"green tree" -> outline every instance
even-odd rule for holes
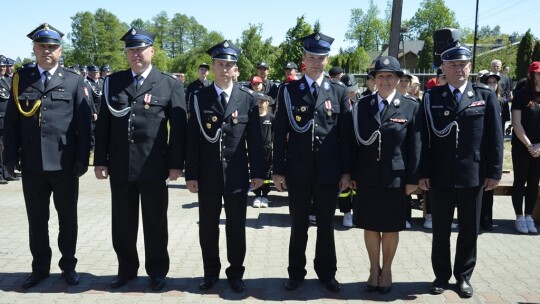
[[[248,29],[243,31],[242,36],[238,42],[237,40],[237,46],[241,49],[242,53],[237,63],[240,70],[240,79],[248,79],[256,73],[257,64],[262,61],[268,62],[272,68],[276,59],[274,51],[273,53],[272,39],[270,38],[263,41],[261,33],[262,33],[262,24],[254,25],[250,24]]]
[[[534,45],[533,50],[531,57],[531,62],[536,61],[540,61],[540,41],[537,40]]]
[[[533,42],[533,38],[531,34],[529,29],[522,38],[520,43],[518,49],[516,57],[516,78],[519,79],[526,77],[528,68],[531,62]]]
[[[369,56],[363,47],[351,47],[345,50],[340,49],[338,55],[332,56],[329,61],[329,65],[334,66],[339,66],[343,68],[346,73],[360,73],[364,71],[368,68],[371,63],[370,57]]]
[[[383,19],[378,17],[379,11],[373,0],[370,0],[369,9],[365,12],[359,8],[355,8],[351,9],[351,15],[349,23],[348,30],[345,35],[346,39],[355,43],[357,47],[362,47],[366,50],[373,51],[379,50],[382,45],[388,41],[389,37],[389,31],[388,29],[389,23]]]
[[[422,48],[417,66],[418,69],[431,71],[433,67],[433,40],[431,36],[427,36],[424,42],[423,48]]]
[[[434,31],[439,29],[448,27],[453,28],[459,28],[454,12],[452,11],[445,5],[444,0],[423,0],[415,14],[410,20],[404,23],[408,26],[409,32],[412,38],[416,38],[421,40],[425,40],[427,36],[432,36]]]
[[[302,60],[302,44],[299,39],[303,37],[313,33],[313,27],[305,21],[305,16],[303,15],[297,18],[295,26],[291,28],[287,31],[285,41],[280,44],[278,48],[282,51],[277,57],[276,61],[274,65],[280,67],[285,66],[287,62],[294,62],[300,67]]]

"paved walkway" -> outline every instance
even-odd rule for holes
[[[59,256],[55,241],[57,234],[57,218],[52,206],[50,225],[53,254],[52,276],[30,290],[24,290],[20,287],[30,268],[31,260],[28,245],[27,221],[20,182],[13,182],[0,187],[0,303],[201,303],[238,301],[249,302],[293,302],[307,301],[319,303],[335,302],[344,303],[372,302],[419,303],[540,303],[540,236],[516,234],[513,229],[513,211],[509,197],[496,197],[494,206],[495,232],[482,234],[479,238],[479,261],[471,282],[476,290],[473,298],[466,300],[460,298],[455,291],[450,290],[441,295],[429,295],[428,290],[433,277],[430,261],[431,233],[422,228],[421,212],[413,209],[413,229],[402,232],[393,270],[393,292],[383,296],[377,293],[367,294],[362,290],[368,275],[368,260],[363,242],[363,232],[358,229],[346,229],[341,226],[341,214],[336,215],[336,240],[338,263],[337,279],[342,283],[342,292],[330,293],[317,281],[312,265],[316,228],[310,228],[308,248],[308,272],[305,283],[296,291],[286,292],[282,286],[286,274],[289,231],[289,219],[286,196],[272,192],[270,209],[247,208],[247,249],[245,281],[246,291],[240,294],[232,292],[224,278],[209,292],[199,292],[198,283],[202,274],[202,264],[198,236],[196,195],[189,194],[182,181],[170,184],[169,229],[169,249],[171,260],[168,284],[163,292],[151,292],[144,268],[140,269],[138,278],[117,291],[107,290],[108,284],[116,273],[117,265],[110,234],[110,195],[108,182],[95,180],[91,171],[81,179],[79,210],[78,270],[81,275],[81,285],[68,287],[61,278],[57,263]],[[139,249],[142,265],[144,265],[142,233],[140,228]],[[225,240],[222,232],[222,264],[226,266]],[[456,233],[451,236],[455,245]]]

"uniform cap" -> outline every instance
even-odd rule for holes
[[[257,93],[256,96],[257,100],[259,100],[268,101],[270,105],[274,104],[274,102],[273,98],[263,93]]]
[[[202,68],[203,67],[207,69],[210,69],[210,66],[206,63],[201,63],[199,66],[199,68]]]
[[[12,59],[8,57],[7,59],[6,57],[7,65],[8,66],[13,66],[15,64],[15,60]]]
[[[328,73],[331,77],[332,76],[338,75],[344,73],[343,69],[342,68],[338,66],[335,66],[331,68]]]
[[[355,79],[355,77],[349,74],[345,74],[340,78],[341,82],[345,84],[347,87],[347,92],[354,92],[358,90],[358,85]]]
[[[47,23],[43,23],[26,36],[36,43],[40,43],[56,45],[61,45],[61,41],[64,34],[58,30]]]
[[[452,48],[451,48],[444,51],[441,55],[441,59],[443,62],[446,61],[467,61],[471,59],[471,54],[470,50],[465,47],[461,46],[457,46]]]
[[[81,72],[88,72],[87,68],[85,67],[87,66],[82,65],[78,65],[78,70]]]
[[[257,76],[253,76],[250,82],[252,85],[256,83],[261,83],[263,82],[261,77]]]
[[[260,67],[264,68],[269,69],[269,65],[265,62],[263,61],[261,62],[260,62],[257,68],[262,68]]]
[[[330,47],[334,40],[334,38],[325,35],[321,33],[313,33],[313,34],[300,38],[304,51],[314,54],[319,55],[327,55],[330,51]]]
[[[23,65],[23,68],[34,68],[36,66],[36,62],[32,61],[30,62],[29,62]]]
[[[7,66],[7,58],[5,56],[1,55],[0,56],[0,66]]]
[[[213,59],[221,60],[231,62],[237,62],[239,57],[240,51],[232,42],[228,40],[224,40],[206,51]]]
[[[125,49],[138,48],[152,46],[154,42],[155,34],[146,30],[137,28],[130,28],[125,34],[121,39],[121,40],[125,42]]]
[[[62,57],[60,57],[58,61],[59,64],[62,65],[64,64],[64,58]]]
[[[95,65],[90,65],[88,66],[87,67],[88,71],[91,72],[99,72],[99,68]]]
[[[413,76],[408,69],[402,68],[401,70],[403,73],[402,77],[403,76],[405,76],[411,79],[412,79],[412,75]]]
[[[540,73],[540,61],[536,61],[531,63],[528,69],[528,73],[533,73],[531,72]]]
[[[298,66],[293,62],[289,62],[285,65],[284,69],[294,69],[298,70]]]
[[[111,71],[109,64],[103,64],[105,65],[101,66],[100,71]]]
[[[375,62],[374,68],[370,72],[371,75],[375,76],[376,72],[392,72],[396,73],[399,78],[403,75],[403,72],[398,61],[395,57],[389,56],[380,56]]]
[[[500,81],[501,77],[498,75],[491,72],[487,72],[489,73],[482,74],[481,78],[480,76],[480,80],[482,83],[486,83],[486,82],[490,77],[494,77],[497,81],[498,82]]]

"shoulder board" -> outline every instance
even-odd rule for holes
[[[62,67],[62,68],[64,71],[79,75],[80,75],[80,72],[77,70],[67,67]]]
[[[404,98],[414,102],[417,102],[417,99],[414,97],[410,95],[405,95],[407,96],[403,96]]]
[[[180,80],[171,74],[166,72],[165,72],[161,71],[161,74],[165,75],[174,79],[178,80]]]
[[[334,79],[330,79],[330,83],[336,85],[346,88],[346,85],[342,82],[338,80]]]
[[[473,88],[489,89],[491,88],[487,85],[482,83],[476,83],[478,84],[473,84]]]
[[[238,86],[240,90],[248,93],[251,95],[253,95],[254,91],[253,91],[250,89],[246,87],[240,85]]]

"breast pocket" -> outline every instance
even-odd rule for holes
[[[51,92],[52,111],[61,112],[65,113],[73,110],[73,104],[71,103],[72,97],[72,93],[70,92]]]
[[[231,133],[233,137],[241,137],[244,135],[248,121],[248,116],[246,115],[240,115],[235,119],[231,119],[231,127],[232,131]]]
[[[161,118],[165,117],[165,112],[164,114],[166,103],[166,102],[163,98],[155,96],[153,96],[152,98],[151,96],[151,100],[149,103],[145,103],[145,110],[144,112],[145,116],[150,117],[156,118]]]
[[[482,129],[484,125],[485,106],[479,106],[477,107],[472,107],[468,108],[465,112],[465,116],[472,129]]]
[[[129,101],[129,97],[125,94],[120,94],[116,95],[113,95],[109,100],[109,104],[112,108],[116,110],[120,110],[125,109],[128,105]]]
[[[336,124],[338,120],[338,117],[340,113],[340,110],[339,105],[333,105],[331,110],[325,109],[326,120],[328,124]]]

